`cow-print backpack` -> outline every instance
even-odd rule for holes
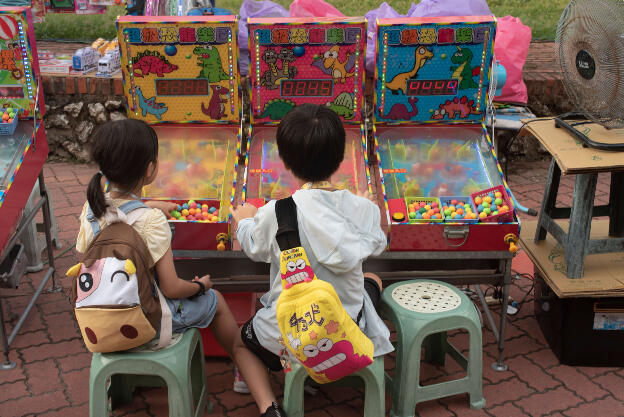
[[[82,260],[67,271],[67,276],[73,277],[72,293],[75,315],[87,348],[92,352],[105,353],[132,349],[151,341],[160,327],[160,335],[159,348],[169,344],[171,336],[171,314],[166,302],[154,280],[153,262],[145,242],[131,225],[149,208],[140,201],[131,201],[118,208],[127,215],[125,219],[108,225],[101,230],[89,207],[87,218],[92,226],[94,238],[83,255]]]

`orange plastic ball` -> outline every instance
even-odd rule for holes
[[[480,205],[483,201],[481,197],[475,197],[474,201],[476,205]]]
[[[422,218],[426,220],[430,219],[430,215],[428,213],[424,213],[422,216]]]

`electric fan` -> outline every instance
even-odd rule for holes
[[[574,127],[589,123],[597,123],[608,129],[624,128],[624,0],[572,0],[563,11],[558,24],[556,35],[557,56],[563,75],[563,85],[577,111],[559,116],[555,120],[555,126],[567,129],[586,146],[603,150],[624,150],[624,143],[609,143],[593,141]]]

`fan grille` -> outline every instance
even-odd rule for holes
[[[617,128],[624,127],[624,0],[572,0],[563,12],[558,25],[556,35],[557,58],[563,74],[566,92],[578,110],[585,114],[587,118],[599,123],[608,128]]]

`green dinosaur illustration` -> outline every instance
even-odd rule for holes
[[[197,78],[203,78],[208,79],[210,83],[216,83],[223,80],[228,80],[229,78],[228,74],[223,70],[220,55],[217,49],[210,46],[205,46],[203,47],[197,47],[193,49],[193,54],[197,55],[198,64],[197,65],[202,68]]]
[[[460,90],[472,88],[477,88],[478,84],[474,82],[472,78],[474,74],[473,71],[481,67],[472,67],[471,62],[473,58],[473,53],[467,48],[461,48],[457,46],[458,51],[454,53],[450,61],[458,66],[451,66],[449,70],[453,71],[451,78],[459,79],[459,84],[458,89]]]
[[[297,105],[290,100],[286,99],[274,99],[270,100],[265,104],[264,109],[262,114],[257,117],[260,119],[268,117],[272,120],[280,120],[292,109]]]
[[[337,96],[333,102],[327,102],[326,106],[330,108],[340,116],[347,120],[354,118],[355,114],[353,108],[353,98],[352,94],[346,92],[342,92]]]

